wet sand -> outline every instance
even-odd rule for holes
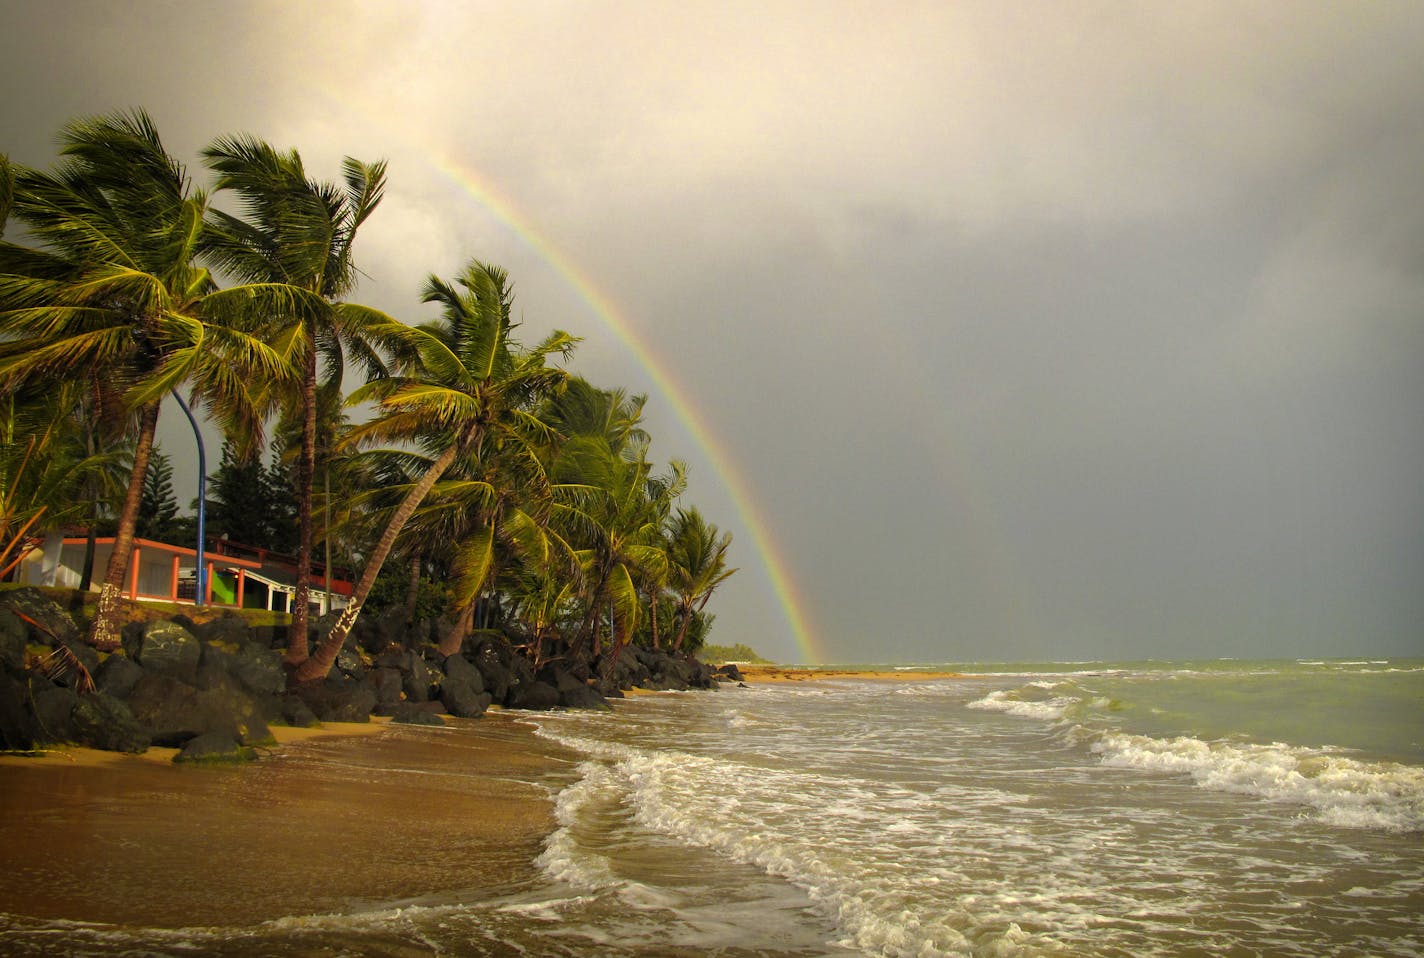
[[[139,757],[72,749],[38,758],[0,757],[0,911],[32,917],[155,927],[235,926],[295,915],[327,914],[456,891],[468,898],[520,886],[538,878],[533,861],[553,826],[551,792],[571,780],[577,756],[534,736],[532,729],[512,716],[494,714],[472,721],[447,718],[448,728],[346,724],[319,730],[273,729],[285,744],[252,764],[223,767],[175,766],[171,750],[153,750]]]

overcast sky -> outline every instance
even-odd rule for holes
[[[6,93],[0,148],[18,162],[48,167],[59,127],[73,116],[143,106],[200,184],[199,150],[215,136],[244,131],[301,151],[310,174],[336,179],[342,155],[390,159],[390,191],[359,239],[360,300],[415,321],[426,274],[452,275],[472,256],[505,265],[514,278],[528,342],[557,326],[586,338],[572,366],[599,384],[648,392],[654,455],[691,463],[689,501],[734,535],[735,576],[716,600],[715,642],[745,641],[775,659],[804,658],[723,470],[742,477],[800,595],[823,660],[839,662],[1424,654],[1424,3],[731,3],[42,2],[2,2],[0,76]],[[714,464],[641,364],[553,260],[592,280],[650,349],[728,455]],[[187,455],[177,408],[165,412],[164,448],[177,460]],[[466,188],[442,166],[475,174],[488,194]]]

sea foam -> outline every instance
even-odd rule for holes
[[[1108,767],[1131,768],[1190,775],[1201,787],[1259,796],[1273,801],[1294,803],[1314,808],[1320,821],[1336,826],[1409,831],[1424,829],[1424,769],[1385,762],[1365,762],[1320,750],[1279,744],[1264,745],[1206,742],[1187,736],[1166,739],[1116,732],[1101,733],[1089,747]]]

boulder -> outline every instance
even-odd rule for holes
[[[13,751],[27,751],[36,747],[42,739],[35,717],[28,707],[28,691],[24,682],[0,671],[0,750]]]
[[[716,674],[739,683],[744,681],[744,676],[735,664],[728,663],[723,665],[716,670]]]
[[[282,653],[254,643],[244,644],[230,662],[230,671],[241,687],[256,695],[268,696],[281,694],[286,689],[287,677],[282,664]]]
[[[359,651],[348,644],[339,651],[335,663],[335,669],[358,680],[365,677],[367,671]]]
[[[146,674],[144,669],[123,654],[115,653],[108,656],[93,674],[97,690],[108,695],[125,700],[139,680]]]
[[[446,724],[443,718],[426,707],[422,707],[427,703],[416,703],[404,702],[396,706],[391,720],[393,724],[401,724],[435,726],[442,726]]]
[[[500,653],[501,651],[495,643],[485,640],[480,643],[474,662],[483,679],[484,689],[490,693],[494,702],[503,703],[508,700],[513,678],[507,661]]]
[[[407,651],[399,655],[400,669],[403,674],[403,686],[408,700],[419,702],[430,701],[434,679],[429,667],[423,658],[416,651]]]
[[[304,683],[294,688],[293,692],[302,700],[320,721],[355,722],[368,722],[372,710],[377,704],[376,692],[368,682],[354,680],[348,677],[332,677],[323,681]]]
[[[458,680],[447,677],[441,688],[440,703],[453,715],[469,718],[479,717],[486,711],[492,700],[488,692],[478,690],[471,684],[463,680]]]
[[[213,732],[222,733],[246,744],[266,744],[272,741],[271,733],[255,701],[231,684],[203,690],[186,684],[171,676],[149,674],[140,680],[129,695],[128,704],[134,715],[147,728],[154,744],[178,748],[193,738]]]
[[[7,610],[26,623],[30,632],[30,641],[45,645],[64,644],[80,641],[81,631],[74,619],[64,608],[35,587],[23,587],[0,592],[0,609]]]
[[[0,671],[19,673],[24,669],[26,647],[28,639],[28,625],[9,609],[0,609]]]
[[[146,751],[150,743],[149,736],[124,702],[102,693],[80,696],[72,709],[70,719],[76,741],[80,744],[98,749],[138,754]]]
[[[71,717],[79,696],[73,689],[60,687],[40,678],[36,678],[31,685],[31,703],[39,734],[38,741],[49,743],[74,742],[77,736]]]
[[[561,694],[572,689],[588,687],[588,683],[580,679],[560,665],[545,667],[539,674],[537,678],[554,686]]]
[[[606,709],[610,707],[606,698],[597,690],[587,685],[580,684],[564,689],[558,690],[558,705],[570,709]]]
[[[475,692],[484,692],[486,689],[481,671],[465,657],[459,653],[445,658],[443,665],[443,671],[447,679],[470,685]]]
[[[202,644],[189,631],[176,623],[165,621],[152,621],[142,626],[134,659],[148,671],[172,675],[185,681],[194,680],[202,654]]]
[[[513,708],[531,710],[547,710],[557,707],[560,701],[560,694],[553,686],[541,681],[534,680],[520,685],[513,689],[508,704]]]
[[[224,764],[251,761],[257,757],[256,751],[252,748],[242,745],[232,737],[220,732],[211,732],[196,737],[187,742],[173,759],[175,763],[204,763]]]
[[[215,644],[227,647],[228,651],[235,652],[254,640],[245,619],[233,613],[226,613],[220,617],[194,626],[188,629],[200,641],[207,644]]]
[[[404,702],[404,688],[403,675],[395,668],[381,667],[372,670],[369,674],[370,683],[377,696],[377,703],[375,707],[375,715],[393,715],[397,706]]]
[[[289,726],[299,728],[310,728],[319,725],[320,721],[315,714],[299,696],[293,695],[285,695],[280,700],[280,719]]]

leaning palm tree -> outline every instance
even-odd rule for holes
[[[221,137],[203,152],[207,165],[218,174],[217,189],[233,191],[241,201],[243,217],[212,210],[206,251],[223,270],[249,282],[271,281],[297,285],[319,300],[320,307],[269,316],[269,335],[290,351],[302,373],[294,388],[282,397],[301,423],[296,483],[298,529],[297,574],[286,662],[296,666],[308,655],[308,617],[314,531],[313,501],[318,443],[318,364],[324,364],[327,388],[338,391],[347,357],[364,366],[368,376],[380,375],[385,368],[377,352],[373,324],[393,322],[387,315],[342,300],[354,289],[357,277],[352,248],[360,227],[381,202],[385,184],[385,162],[366,163],[347,157],[344,162],[345,189],[309,179],[297,150],[281,151],[250,136]]]
[[[512,296],[503,269],[473,261],[457,281],[463,292],[436,277],[430,277],[424,299],[445,305],[441,320],[412,328],[394,322],[374,324],[373,333],[406,343],[396,374],[375,379],[353,392],[347,404],[376,403],[377,417],[351,431],[346,442],[356,445],[378,442],[416,444],[431,456],[430,465],[407,490],[369,554],[349,602],[311,657],[295,671],[297,681],[317,680],[327,675],[400,533],[433,486],[458,458],[484,459],[521,430],[548,430],[530,411],[564,384],[567,373],[546,363],[552,356],[569,356],[577,339],[557,330],[532,349],[522,349],[510,338],[515,325],[511,320]]]
[[[675,651],[681,651],[694,617],[702,612],[715,589],[738,570],[726,568],[726,559],[731,541],[730,533],[719,533],[716,526],[706,522],[696,507],[684,510],[679,509],[672,521],[669,533],[670,580],[678,598],[676,617],[680,623],[673,645]]]
[[[294,313],[310,308],[310,297],[287,284],[261,283],[221,289],[195,259],[203,242],[206,195],[192,190],[181,165],[168,155],[149,116],[137,111],[72,121],[61,133],[63,163],[54,174],[15,168],[11,215],[23,224],[36,247],[0,241],[0,387],[15,388],[27,383],[86,381],[99,375],[138,420],[131,470],[89,640],[100,650],[118,647],[117,604],[132,548],[136,518],[162,399],[185,384],[227,434],[260,438],[264,410],[259,390],[291,375],[285,357],[254,334],[254,316],[276,311]]]

